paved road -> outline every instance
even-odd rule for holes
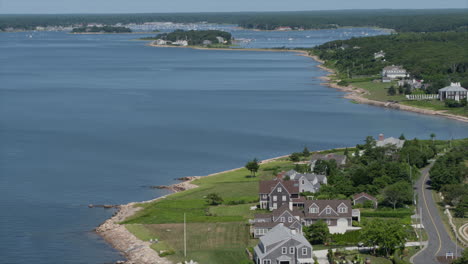
[[[419,204],[422,208],[422,217],[423,225],[429,237],[428,244],[420,253],[413,258],[413,264],[435,264],[440,263],[436,260],[436,256],[445,256],[446,252],[456,252],[456,245],[451,239],[445,228],[438,210],[432,196],[432,194],[428,184],[429,176],[429,171],[433,164],[433,163],[421,170],[422,175],[415,185],[416,191],[418,196]],[[458,251],[460,251],[459,247]]]

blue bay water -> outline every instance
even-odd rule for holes
[[[468,137],[468,124],[446,119],[352,103],[342,98],[343,93],[323,86],[318,78],[325,74],[312,59],[285,52],[268,52],[201,50],[146,47],[144,42],[130,41],[136,35],[72,35],[60,32],[34,32],[32,38],[25,32],[0,35],[0,263],[107,263],[123,258],[93,233],[93,229],[112,214],[111,210],[86,208],[88,204],[117,204],[149,199],[167,193],[146,186],[174,183],[174,178],[207,174],[244,165],[246,161],[255,157],[263,159],[301,150],[305,145],[314,150],[356,145],[367,136],[384,133],[388,136],[399,136],[402,132],[408,137],[428,138],[431,132],[441,139]],[[286,45],[312,45],[343,37],[360,36],[363,32],[378,35],[378,31],[361,29],[345,34],[349,29],[336,31],[270,32],[237,31],[237,37],[258,39],[248,44],[254,47]]]

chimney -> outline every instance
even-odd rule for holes
[[[293,211],[293,203],[291,200],[289,203],[289,210]]]
[[[379,134],[378,140],[381,141],[385,140],[384,139],[384,134],[380,133],[382,134]]]

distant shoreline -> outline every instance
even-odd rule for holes
[[[364,97],[368,92],[363,89],[351,86],[340,86],[336,81],[332,80],[330,76],[336,74],[335,70],[329,68],[324,65],[325,61],[321,60],[318,56],[309,54],[309,52],[302,50],[279,49],[257,48],[209,48],[197,46],[181,46],[155,45],[151,43],[147,46],[163,48],[188,48],[200,50],[215,50],[238,51],[250,51],[273,52],[290,52],[299,53],[297,55],[311,58],[319,63],[317,67],[328,72],[328,74],[319,78],[324,81],[323,85],[339,90],[346,93],[343,97],[358,103],[366,104],[381,107],[412,112],[422,114],[442,117],[463,122],[468,122],[468,117],[451,114],[441,111],[419,108],[398,103],[392,102],[387,102],[374,100]]]

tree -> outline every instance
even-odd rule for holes
[[[218,205],[222,203],[223,201],[223,199],[216,193],[211,193],[206,196],[206,200],[209,205]]]
[[[388,95],[393,96],[396,94],[396,90],[394,86],[392,84],[388,90]]]
[[[298,162],[300,159],[301,154],[296,152],[293,153],[289,156],[290,160],[294,162]]]
[[[345,156],[348,157],[349,157],[349,152],[348,148],[345,148],[344,153]]]
[[[312,244],[322,244],[326,242],[330,237],[330,233],[328,227],[328,225],[322,220],[320,220],[315,223],[309,226],[304,227],[303,231],[307,240]]]
[[[393,220],[389,220],[373,219],[368,222],[363,228],[361,232],[361,238],[366,246],[377,247],[384,252],[387,257],[394,253],[397,248],[404,248],[405,243],[407,236],[405,229],[403,224],[398,221]],[[374,255],[376,251],[376,248],[374,248]]]
[[[383,191],[384,201],[385,201],[393,205],[393,208],[396,209],[396,206],[401,203],[411,203],[412,199],[412,191],[413,191],[410,183],[406,181],[401,181],[394,184],[387,186]]]
[[[435,137],[436,139],[436,134],[435,133],[431,133],[430,136],[430,137],[434,143]]]
[[[405,140],[405,137],[403,133],[402,133],[399,138],[401,140]]]
[[[258,171],[259,167],[260,167],[257,159],[255,157],[253,160],[248,162],[245,166],[245,168],[251,172],[253,177],[255,177],[255,173]]]
[[[464,249],[462,253],[460,258],[456,259],[452,264],[464,264],[468,263],[468,249]]]
[[[302,154],[305,158],[306,157],[310,156],[310,152],[307,147],[304,147]]]

